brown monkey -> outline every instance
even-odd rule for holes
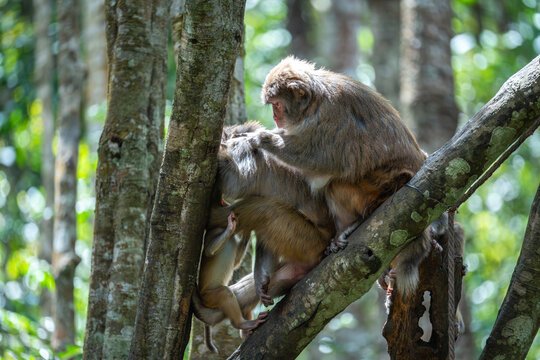
[[[301,173],[277,161],[265,151],[254,150],[247,138],[234,136],[265,129],[259,123],[251,122],[242,125],[225,128],[223,138],[224,144],[219,153],[218,187],[223,192],[223,197],[229,201],[250,196],[251,201],[257,200],[254,195],[265,198],[259,207],[264,204],[274,204],[263,209],[254,217],[247,215],[250,222],[259,227],[259,229],[254,229],[257,235],[257,246],[255,268],[255,279],[258,292],[264,304],[268,305],[273,302],[264,290],[272,273],[283,264],[282,260],[299,262],[295,268],[301,272],[292,277],[301,277],[320,261],[324,251],[335,231],[324,197],[314,196],[306,179]],[[239,215],[240,223],[244,224],[243,217]]]
[[[245,330],[252,329],[265,320],[264,316],[254,320],[249,320],[252,309],[242,308],[232,290],[227,285],[234,269],[241,260],[247,244],[234,239],[234,234],[242,234],[245,240],[254,229],[258,239],[255,273],[256,292],[265,304],[272,304],[272,295],[267,293],[271,276],[290,287],[319,262],[334,233],[334,228],[324,199],[311,196],[309,186],[301,175],[277,163],[262,151],[253,150],[246,138],[229,139],[236,134],[240,134],[262,128],[259,124],[249,123],[245,125],[225,129],[219,154],[219,169],[216,190],[208,224],[203,257],[199,277],[200,305],[206,308],[219,309],[223,315],[231,319],[233,326]],[[220,194],[229,201],[241,199],[229,206],[218,206]],[[206,331],[207,345],[214,351],[208,326]],[[277,277],[272,276],[279,267]]]
[[[411,179],[426,158],[415,139],[388,101],[367,86],[346,76],[317,68],[312,64],[289,56],[280,62],[268,75],[263,86],[262,102],[272,104],[273,116],[278,128],[272,131],[260,130],[249,137],[252,145],[270,153],[282,162],[304,174],[314,189],[319,189],[323,192],[335,221],[337,232],[342,235],[334,239],[330,251],[336,251],[346,245],[345,237],[380,204]],[[429,249],[429,237],[423,235],[422,240],[414,242],[402,252],[393,263],[397,276],[397,286],[400,294],[407,294],[415,289],[418,279],[417,265]]]

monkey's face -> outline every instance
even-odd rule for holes
[[[278,99],[273,98],[268,100],[268,101],[272,106],[273,114],[273,118],[278,128],[282,128],[287,129],[286,124],[287,124],[284,118],[285,116],[285,108],[282,101]]]

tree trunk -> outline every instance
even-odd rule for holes
[[[313,28],[312,7],[309,0],[287,0],[287,7],[288,11],[286,25],[287,29],[291,35],[290,53],[302,59],[310,59],[313,55],[313,42],[310,41],[309,36],[309,31]]]
[[[169,16],[171,24],[171,35],[175,58],[175,63],[177,64],[179,53],[181,36],[183,23],[183,19],[185,14],[185,0],[171,0],[169,6]]]
[[[454,98],[454,88],[453,71],[451,65],[450,40],[452,36],[451,24],[452,12],[449,0],[440,0],[428,2],[415,0],[401,2],[401,10],[402,30],[401,37],[402,45],[400,62],[401,70],[401,89],[400,96],[403,118],[416,136],[421,147],[430,154],[454,135],[457,125],[458,111]]]
[[[382,335],[387,339],[390,358],[407,360],[412,359],[454,359],[449,354],[451,346],[449,342],[449,326],[455,326],[455,317],[456,311],[449,309],[448,296],[449,287],[448,260],[449,256],[454,256],[453,268],[454,274],[454,304],[459,303],[463,263],[462,253],[450,254],[449,249],[450,241],[452,241],[449,228],[441,239],[437,239],[443,249],[442,253],[433,249],[428,257],[421,262],[419,269],[419,285],[415,295],[405,300],[392,294],[392,304]],[[424,334],[419,325],[419,320],[427,310],[422,303],[426,294],[429,294],[429,316],[430,334]],[[464,241],[464,233],[461,225],[455,224],[455,245],[460,248]],[[423,335],[429,335],[426,340],[421,339]]]
[[[238,330],[232,327],[228,319],[212,327],[214,343],[220,354],[211,353],[206,346],[204,339],[204,323],[194,318],[192,322],[192,327],[190,345],[190,359],[226,359],[243,341]],[[244,123],[247,119],[246,108],[244,82],[244,49],[241,47],[238,55],[236,61],[229,93],[225,118],[225,125],[231,125]],[[252,271],[252,248],[248,245],[244,258],[240,267],[235,270],[233,278],[230,282],[235,282]]]
[[[55,321],[55,328],[51,341],[52,346],[55,351],[63,351],[68,344],[74,344],[75,331],[74,326],[73,282],[75,269],[80,260],[75,253],[76,231],[76,213],[78,148],[80,133],[80,121],[82,86],[82,75],[79,51],[79,22],[80,10],[78,0],[58,0],[57,5],[59,29],[58,33],[59,51],[58,67],[63,70],[59,72],[59,114],[57,154],[55,164],[55,204],[54,235],[52,261],[52,269],[55,282],[55,301],[53,307],[53,317]]]
[[[540,55],[507,81],[491,101],[439,151],[428,158],[414,178],[377,209],[349,238],[349,245],[344,250],[325,259],[305,277],[296,284],[288,295],[270,312],[267,322],[259,327],[253,336],[249,337],[231,357],[232,359],[271,358],[291,358],[297,356],[301,351],[327,323],[353,301],[365,294],[399,251],[414,239],[434,220],[457,201],[465,192],[495,161],[508,147],[522,135],[527,137],[540,123],[540,110],[537,104],[540,99]]]
[[[107,83],[107,64],[105,44],[105,13],[103,1],[88,0],[84,0],[84,40],[86,67],[86,105],[89,106],[96,104],[100,104],[106,99]]]
[[[54,171],[55,161],[52,147],[54,134],[53,93],[54,60],[51,40],[48,34],[48,28],[51,22],[52,0],[34,0],[34,25],[36,38],[34,79],[36,86],[36,94],[41,106],[41,115],[43,127],[43,133],[41,139],[41,181],[44,189],[46,202],[41,225],[41,239],[39,253],[39,258],[50,264],[52,260],[53,230],[54,188]],[[40,307],[44,316],[51,315],[52,294],[44,288],[40,301]]]
[[[111,1],[106,2],[107,28],[107,45],[109,64],[108,110],[104,129],[100,139],[96,177],[96,206],[90,289],[84,352],[84,359],[127,358],[134,329],[138,293],[144,261],[146,242],[149,231],[149,220],[153,204],[163,140],[167,46],[167,18],[165,1]]]
[[[360,0],[342,0],[342,1],[333,1],[330,10],[330,16],[333,20],[335,35],[326,40],[330,42],[333,46],[331,60],[331,66],[333,70],[347,75],[352,77],[356,77],[356,70],[359,63],[358,58],[358,48],[357,31],[360,23],[361,5]],[[331,41],[328,39],[334,39],[337,41]]]
[[[521,251],[506,296],[500,309],[494,326],[480,357],[481,360],[499,358],[516,359],[525,359],[531,345],[538,331],[540,324],[540,313],[539,309],[540,299],[540,291],[538,291],[538,280],[540,276],[540,259],[539,255],[540,243],[540,188],[539,186],[532,205]]]
[[[228,93],[235,61],[241,44],[245,2],[229,0],[217,2],[186,1],[186,13],[183,24],[181,46],[179,53],[175,96],[172,115],[168,130],[165,153],[161,167],[155,203],[151,221],[151,231],[137,313],[135,332],[130,353],[130,359],[176,359],[182,357],[189,338],[191,295],[195,285],[205,223],[208,215],[210,195],[217,171],[217,156],[222,130]]]
[[[450,61],[451,11],[449,0],[439,0],[435,4],[416,1],[402,2],[403,43],[401,61],[401,96],[408,100],[402,104],[405,120],[412,124],[421,146],[432,152],[453,136],[457,123],[458,110],[454,100],[453,74]],[[395,359],[425,358],[430,359],[454,359],[455,322],[456,306],[461,294],[462,246],[465,236],[452,236],[454,226],[453,221],[447,230],[447,234],[440,239],[443,252],[438,254],[431,254],[420,266],[420,285],[414,297],[405,301],[399,298],[394,301],[382,334],[387,339],[390,358]],[[428,302],[430,317],[425,325],[427,334],[422,340],[422,330],[418,324],[424,308],[423,304],[425,293],[429,294]]]
[[[399,110],[401,106],[399,101],[400,87],[400,78],[399,74],[400,58],[400,0],[369,0],[371,19],[371,28],[373,33],[374,43],[372,58],[372,62],[375,72],[375,86],[377,91],[389,99],[394,107]]]

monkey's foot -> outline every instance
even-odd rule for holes
[[[351,234],[345,231],[337,237],[333,238],[328,246],[325,250],[325,255],[328,255],[332,253],[336,253],[341,250],[342,250],[347,247],[348,243],[348,239],[346,238]]]
[[[468,272],[468,267],[465,263],[463,266],[462,264],[462,269],[461,274],[462,276],[466,276]]]
[[[432,237],[430,241],[433,249],[438,252],[441,253],[443,252],[443,247],[439,244],[437,240],[433,238]]]
[[[262,283],[260,287],[258,292],[261,303],[265,306],[269,306],[275,304],[272,298],[268,293],[268,289],[269,281],[268,279]]]
[[[228,217],[228,230],[232,232],[234,231],[237,225],[237,219],[233,211],[232,213],[232,210]]]
[[[255,329],[262,324],[267,321],[268,313],[269,312],[260,312],[256,320],[249,320],[244,322],[239,325],[239,328],[248,332],[248,334],[252,334]]]

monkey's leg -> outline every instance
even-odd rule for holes
[[[255,264],[254,272],[255,282],[255,288],[260,300],[265,306],[269,306],[274,303],[271,296],[268,293],[268,286],[271,278],[279,266],[279,259],[270,252],[265,250],[262,246],[259,245],[259,240],[257,240]]]
[[[221,286],[214,289],[207,290],[200,294],[204,305],[205,306],[211,308],[220,308],[230,320],[232,325],[236,328],[244,330],[248,330],[253,329],[263,322],[258,319],[254,320],[246,320],[243,318],[241,310],[236,297],[232,291],[230,290],[228,286]]]
[[[205,256],[210,257],[214,256],[221,251],[227,242],[234,234],[236,228],[237,222],[234,212],[231,212],[227,218],[228,222],[227,227],[222,233],[216,236],[214,233],[216,231],[221,231],[221,229],[213,229],[205,239],[209,241],[205,245]]]

